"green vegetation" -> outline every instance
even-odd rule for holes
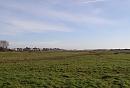
[[[127,54],[123,53],[115,54],[111,52],[95,52],[97,53],[91,52],[1,52],[0,55],[0,88],[130,88],[130,54]]]

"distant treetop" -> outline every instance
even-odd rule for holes
[[[5,40],[0,40],[0,48],[8,48],[9,44],[9,42]]]

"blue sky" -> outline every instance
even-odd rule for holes
[[[10,42],[10,47],[23,47],[27,46],[32,47],[56,47],[68,49],[98,49],[107,48],[105,49],[114,48],[130,48],[130,12],[130,8],[129,3],[130,5],[130,0],[0,0],[0,40],[6,40]]]

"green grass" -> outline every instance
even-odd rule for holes
[[[90,53],[88,52],[0,52],[0,88],[130,88],[130,54],[124,54],[122,53],[118,54],[114,54],[111,52]]]

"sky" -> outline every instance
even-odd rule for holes
[[[130,0],[0,0],[0,40],[6,40],[10,42],[10,46],[11,48],[18,47],[27,47],[25,46],[32,47],[48,47],[53,48],[55,47],[67,49],[101,49],[126,48],[130,48]]]

